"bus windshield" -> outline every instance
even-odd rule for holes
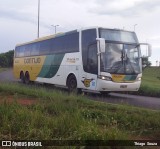
[[[110,43],[106,43],[106,46],[105,53],[101,53],[101,71],[110,73],[119,74],[138,74],[142,72],[141,67],[140,49],[138,44],[126,44]]]
[[[114,41],[118,42],[133,43],[138,43],[138,40],[136,34],[134,32],[130,32],[121,30],[117,30],[105,29],[100,29],[100,38],[103,38],[107,41]]]

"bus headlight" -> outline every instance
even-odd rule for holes
[[[108,76],[103,76],[99,75],[98,78],[103,80],[112,81],[112,78]]]
[[[141,81],[141,77],[139,77],[135,80],[140,81]]]

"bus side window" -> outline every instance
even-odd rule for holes
[[[30,50],[31,46],[29,45],[25,45],[24,48],[24,56],[30,56]]]
[[[15,49],[15,57],[19,57],[19,53],[20,49],[21,48],[17,47]]]
[[[73,33],[68,33],[67,35],[63,36],[56,37],[52,39],[51,40],[51,46],[50,53],[66,53],[79,52],[79,33],[77,32]]]
[[[51,48],[51,40],[49,40],[51,39],[40,42],[39,47],[39,51],[38,48],[38,43],[37,45],[37,49],[36,47],[37,51],[35,52],[39,52],[41,56],[42,55],[46,55],[50,54]]]
[[[93,44],[89,46],[87,56],[87,72],[89,73],[98,74],[98,64],[97,49],[97,44]]]
[[[18,51],[16,53],[16,57],[24,57],[24,53],[25,47],[23,46],[19,46],[21,47],[18,47],[16,51]]]
[[[33,56],[35,56],[40,55],[39,50],[39,45],[41,44],[37,43],[33,43],[31,49],[30,55]]]

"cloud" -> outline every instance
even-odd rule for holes
[[[158,0],[151,0],[153,1],[147,0],[131,0],[133,1],[125,0],[120,0],[122,1],[116,0],[109,1],[107,0],[96,0],[96,5],[88,10],[90,11],[88,12],[95,13],[101,15],[113,15],[129,17],[134,16],[141,16],[142,14],[146,14],[151,12],[152,11],[153,11],[159,7],[160,7],[160,1]]]
[[[9,10],[3,9],[5,10],[1,9],[0,12],[0,17],[8,19],[16,20],[28,22],[32,23],[36,23],[36,20],[35,22],[34,17],[29,16],[29,14],[16,11],[13,9],[7,9]]]
[[[36,25],[38,20],[37,14],[35,15],[36,14],[31,14],[31,13],[26,11],[26,12],[24,11],[12,9],[0,9],[0,17],[3,18],[12,20],[16,20],[24,22],[26,22]],[[48,28],[48,26],[45,22],[41,21],[41,26],[47,28]]]
[[[160,40],[160,35],[156,36],[153,36],[148,39],[150,40]]]

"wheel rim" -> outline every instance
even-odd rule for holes
[[[27,73],[25,76],[25,83],[28,84],[30,80],[29,78],[29,74]]]
[[[23,84],[24,82],[24,74],[22,72],[20,75],[20,79]]]
[[[77,89],[76,88],[76,80],[75,79],[71,79],[70,84],[70,86],[71,90]]]

